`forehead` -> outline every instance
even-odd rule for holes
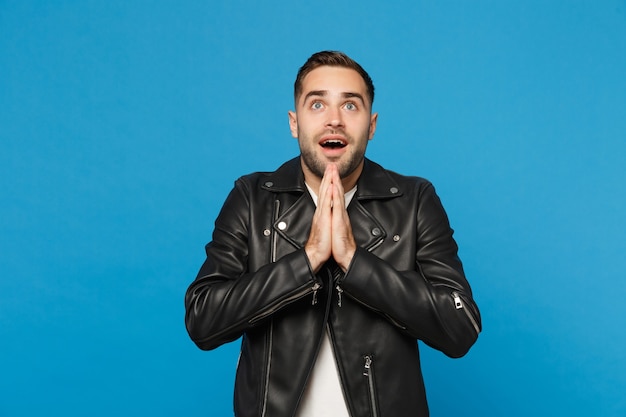
[[[322,66],[313,70],[304,77],[302,84],[302,93],[301,97],[305,97],[310,91],[324,91],[330,94],[357,93],[366,98],[367,88],[365,82],[359,73],[353,69],[334,66]]]

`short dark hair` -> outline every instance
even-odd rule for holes
[[[363,67],[343,52],[337,51],[320,51],[312,55],[299,70],[294,85],[294,100],[297,101],[302,92],[302,84],[304,79],[310,72],[319,67],[324,66],[332,66],[348,68],[356,71],[363,79],[366,85],[367,91],[370,101],[371,106],[374,100],[374,87],[372,79]]]

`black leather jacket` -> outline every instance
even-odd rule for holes
[[[186,327],[193,341],[202,349],[212,349],[243,336],[235,387],[235,414],[240,417],[278,417],[294,415],[315,360],[323,332],[329,330],[345,399],[351,416],[428,416],[428,410],[420,366],[417,339],[452,357],[463,356],[474,343],[481,328],[480,316],[464,274],[446,214],[431,184],[424,179],[397,175],[366,159],[356,193],[348,209],[354,236],[359,247],[345,276],[335,280],[327,267],[316,275],[312,272],[303,248],[308,236],[315,205],[305,187],[299,159],[295,158],[272,173],[257,173],[240,178],[228,197],[216,221],[212,240],[206,247],[207,258],[186,294]]]

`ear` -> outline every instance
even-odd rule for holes
[[[369,136],[368,140],[374,139],[373,138],[376,130],[378,113],[373,113],[370,118],[370,123]]]
[[[291,133],[294,138],[298,138],[298,130],[297,113],[294,111],[288,111],[289,123]]]

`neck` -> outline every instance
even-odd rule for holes
[[[345,192],[350,190],[355,187],[358,180],[363,170],[364,161],[360,161],[362,162],[347,176],[341,178],[342,186]],[[319,189],[322,179],[322,178],[317,175],[310,170],[301,159],[301,164],[306,184],[317,194],[319,194]]]

